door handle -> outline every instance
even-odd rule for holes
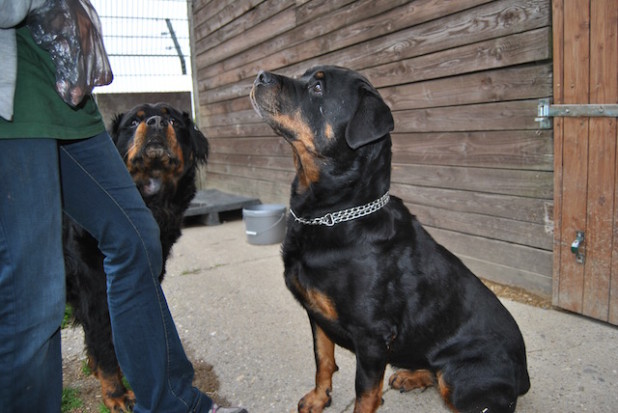
[[[575,253],[576,261],[581,264],[584,264],[585,258],[582,248],[585,239],[585,235],[584,231],[576,231],[576,239],[572,242],[571,247],[571,251],[574,255]]]

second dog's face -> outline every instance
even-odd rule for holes
[[[207,160],[208,145],[207,140],[195,127],[188,114],[183,113],[164,103],[157,104],[145,104],[137,106],[125,113],[119,115],[114,119],[111,135],[119,151],[124,158],[128,169],[142,195],[146,197],[160,193],[166,187],[175,186],[186,171]]]
[[[267,72],[259,72],[250,95],[255,111],[272,127],[275,132],[285,138],[293,147],[296,165],[301,183],[305,186],[317,181],[321,166],[325,162],[341,163],[343,159],[353,157],[356,150],[385,136],[393,127],[393,119],[389,109],[373,86],[360,74],[349,69],[332,66],[322,66],[309,69],[299,80]]]

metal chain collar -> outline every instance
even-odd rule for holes
[[[382,197],[370,203],[360,206],[354,207],[336,212],[328,213],[321,217],[310,219],[306,219],[297,217],[293,210],[290,207],[290,212],[296,221],[305,225],[319,225],[332,226],[339,223],[348,221],[365,216],[377,211],[383,207],[389,202],[390,196],[387,191]]]

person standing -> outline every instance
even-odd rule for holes
[[[103,44],[92,44],[99,19],[91,11],[78,9],[89,5],[88,0],[0,0],[0,413],[60,412],[62,376],[60,325],[65,307],[65,283],[62,244],[62,217],[63,211],[96,238],[105,258],[104,265],[107,276],[108,300],[115,348],[120,365],[136,396],[135,412],[192,412],[247,413],[243,408],[221,408],[192,385],[193,368],[184,351],[158,279],[163,264],[158,226],[142,199],[104,126],[99,110],[90,92],[97,81],[112,81],[104,66],[98,80],[81,83],[66,78],[67,72],[89,75],[88,60],[85,69],[71,67],[74,56],[105,63]],[[52,41],[65,48],[55,55],[37,44],[28,21],[33,16],[43,17],[59,5],[63,7],[75,31],[91,40],[69,38],[64,31]],[[58,20],[49,18],[49,24]]]

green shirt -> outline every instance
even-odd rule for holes
[[[72,107],[63,101],[55,88],[55,66],[47,52],[36,45],[28,29],[23,26],[16,30],[18,61],[17,77],[14,104],[14,115],[12,121],[8,121],[0,117],[0,138],[35,138],[80,139],[95,136],[105,130],[104,122],[92,95],[87,96],[78,107]]]

